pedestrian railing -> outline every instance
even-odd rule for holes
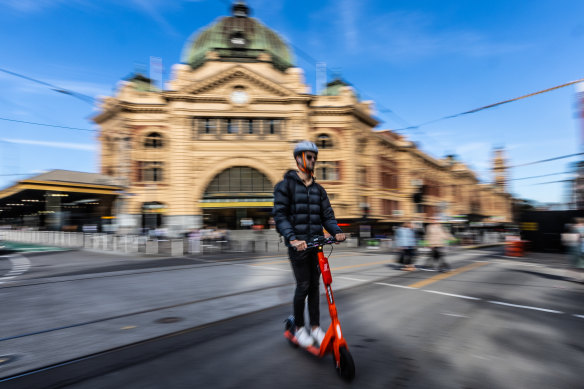
[[[0,230],[0,240],[16,242],[29,243],[34,245],[56,247],[64,249],[75,249],[136,255],[169,256],[200,255],[230,252],[269,253],[287,253],[287,248],[277,237],[271,236],[264,239],[251,239],[247,238],[228,240],[202,240],[198,238],[164,238],[154,239],[141,235],[118,235],[102,233],[22,230]]]

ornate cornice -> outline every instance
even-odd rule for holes
[[[221,72],[202,81],[198,81],[181,89],[182,94],[201,94],[213,89],[229,81],[239,79],[247,80],[272,93],[282,97],[289,96],[296,96],[295,92],[287,88],[283,87],[277,83],[266,78],[250,70],[239,65],[237,65],[223,72]]]
[[[366,114],[351,104],[350,106],[334,107],[325,107],[319,106],[315,107],[311,107],[309,113],[310,116],[331,116],[346,115],[350,115],[355,117],[365,124],[374,127],[379,123],[377,120]]]
[[[164,104],[154,104],[134,103],[125,101],[120,103],[120,107],[122,112],[145,113],[163,113],[167,112],[167,106]]]

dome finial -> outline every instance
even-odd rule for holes
[[[245,1],[239,0],[232,5],[232,10],[233,16],[238,17],[248,17],[250,13],[250,10]]]

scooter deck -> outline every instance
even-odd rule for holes
[[[284,336],[290,341],[296,345],[300,346],[295,336],[291,331],[287,330],[284,332]],[[314,355],[320,357],[320,349],[318,348],[313,345],[310,346],[303,349]]]

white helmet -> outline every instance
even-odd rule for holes
[[[309,141],[300,141],[296,146],[294,150],[294,157],[296,157],[302,153],[303,152],[309,151],[313,152],[318,155],[318,150],[317,146],[313,143]]]

